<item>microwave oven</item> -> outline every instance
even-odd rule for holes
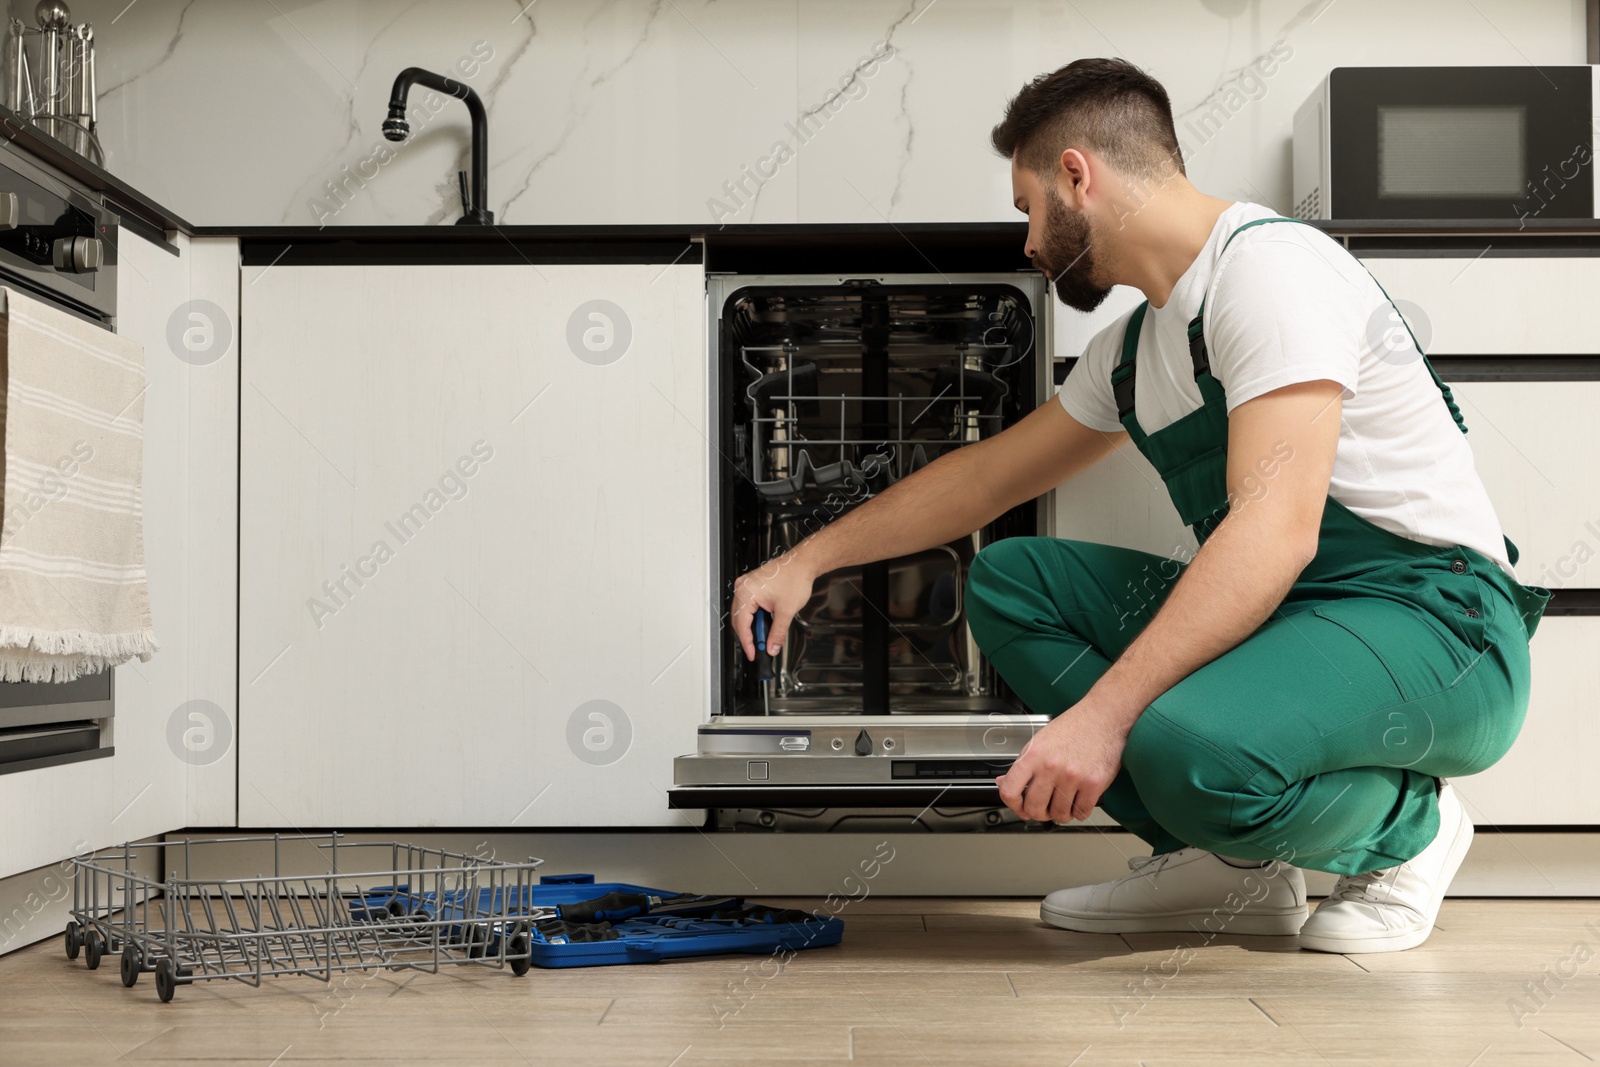
[[[1595,142],[1600,130],[1600,66],[1511,67],[1335,67],[1295,114],[1293,129],[1293,213],[1300,219],[1381,220],[1508,220],[1594,218],[1597,212]]]

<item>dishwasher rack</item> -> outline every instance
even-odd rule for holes
[[[926,369],[931,381],[926,395],[875,395],[864,392],[817,393],[820,360],[802,361],[802,347],[792,344],[741,346],[739,363],[751,380],[744,392],[748,400],[749,476],[759,494],[768,501],[801,500],[807,488],[881,491],[952,449],[997,434],[1004,426],[1003,406],[1011,386],[983,366],[1003,354],[1009,357],[1011,345],[955,346],[936,354],[949,361]],[[831,462],[818,462],[816,454],[837,457]],[[762,364],[778,367],[763,371]]]
[[[234,979],[255,987],[267,976],[308,975],[328,983],[340,973],[385,969],[436,972],[445,964],[509,967],[518,977],[526,974],[533,960],[534,923],[552,917],[555,910],[533,904],[539,858],[513,863],[399,842],[348,842],[336,833],[220,837],[126,844],[74,859],[73,915],[63,937],[68,960],[83,954],[88,969],[97,969],[105,953],[120,952],[122,984],[132,988],[143,973],[153,972],[159,1000],[170,1002],[178,986],[209,979]],[[191,878],[192,847],[268,844],[273,848],[273,875],[247,878]],[[179,849],[184,853],[184,877],[151,878],[136,870],[148,850]],[[327,860],[325,874],[283,874],[284,844],[312,845]],[[348,871],[353,856],[371,863]]]

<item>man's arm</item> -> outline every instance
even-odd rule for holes
[[[1184,677],[1240,643],[1270,617],[1315,552],[1339,435],[1342,385],[1321,379],[1280,388],[1239,405],[1229,415],[1227,484],[1231,511],[1199,551],[1154,618],[1079,703],[1066,710],[1036,735],[999,784],[1004,803],[1026,819],[1086,819],[1117,773],[1127,735],[1143,710]]]
[[[834,569],[907,555],[970,534],[1016,505],[1035,498],[1102,459],[1127,437],[1125,433],[1106,434],[1079,423],[1054,396],[1013,426],[991,438],[952,450],[811,535],[788,552],[736,580],[732,624],[748,659],[754,659],[752,620],[758,606],[773,612],[768,648],[775,653],[781,651],[792,616],[809,599],[815,578]]]

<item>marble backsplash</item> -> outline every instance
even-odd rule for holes
[[[502,224],[952,221],[1013,219],[1007,167],[988,147],[988,131],[1025,80],[1083,55],[1121,55],[1141,65],[1168,86],[1192,180],[1213,194],[1289,209],[1291,114],[1333,65],[1581,63],[1583,59],[1583,0],[777,0],[72,0],[73,19],[93,22],[99,47],[100,127],[110,170],[197,225],[451,223],[460,213],[455,172],[466,165],[470,126],[460,103],[412,90],[413,139],[395,146],[380,134],[390,88],[397,71],[413,64],[461,78],[481,93],[489,113],[490,206]]]

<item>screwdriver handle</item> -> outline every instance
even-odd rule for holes
[[[754,619],[754,636],[756,648],[756,656],[755,663],[758,680],[763,682],[774,679],[773,657],[767,650],[767,640],[772,616],[764,609],[757,608]]]
[[[615,922],[646,913],[650,910],[650,898],[643,894],[631,894],[614,891],[603,896],[589,900],[559,905],[559,916],[568,922],[590,924],[605,921]]]

